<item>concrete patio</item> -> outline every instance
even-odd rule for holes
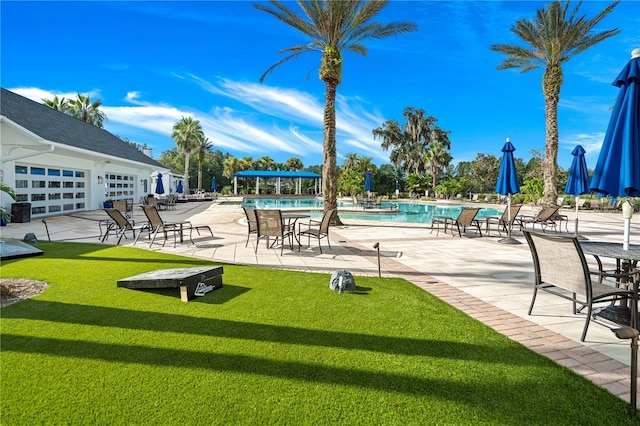
[[[579,341],[585,319],[584,314],[572,315],[571,302],[546,294],[539,294],[533,314],[527,315],[532,293],[533,262],[522,233],[515,232],[514,237],[525,244],[515,245],[501,244],[497,232],[481,238],[471,232],[461,238],[442,233],[430,233],[430,224],[406,224],[343,219],[344,226],[332,227],[330,233],[331,249],[323,242],[323,254],[318,251],[317,242],[311,240],[311,246],[292,251],[286,247],[281,257],[279,248],[267,248],[262,241],[255,254],[255,235],[246,246],[247,228],[239,199],[178,204],[175,210],[160,212],[165,221],[189,220],[195,225],[210,225],[215,237],[206,232],[199,236],[194,232],[194,245],[187,241],[174,248],[172,239],[163,247],[161,236],[150,249],[148,240],[141,238],[136,247],[195,257],[220,262],[329,273],[339,269],[347,269],[355,275],[378,276],[378,251],[372,246],[379,242],[380,258],[380,272],[383,277],[402,277],[507,336],[571,369],[626,400],[630,401],[630,342],[618,340],[608,328],[592,323],[584,343]],[[28,223],[11,223],[0,229],[2,238],[22,238],[31,231],[42,241],[98,242],[99,231],[98,222],[108,217],[101,209],[68,215],[46,218],[46,225],[39,218]],[[591,240],[621,242],[623,230],[622,214],[580,211],[580,234]],[[640,244],[640,228],[638,215],[632,219],[631,244]],[[562,209],[561,213],[569,216],[569,230],[573,229],[574,209]],[[141,222],[144,216],[139,206],[134,206],[135,219]],[[121,244],[132,245],[131,233]],[[109,238],[105,244],[115,244],[117,238]]]

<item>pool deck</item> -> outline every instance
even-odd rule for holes
[[[338,269],[347,269],[355,275],[378,276],[378,251],[372,246],[379,243],[380,276],[404,278],[512,339],[580,374],[625,400],[630,401],[630,343],[616,338],[608,328],[592,322],[585,343],[579,341],[585,319],[584,314],[571,315],[571,302],[546,294],[539,294],[532,315],[527,314],[532,294],[533,266],[530,252],[521,232],[515,232],[514,237],[525,244],[511,245],[498,243],[500,237],[495,231],[480,238],[471,232],[461,238],[449,234],[430,232],[430,224],[413,224],[344,219],[344,226],[332,227],[330,233],[331,249],[323,239],[323,254],[319,252],[316,241],[298,251],[270,249],[262,242],[255,253],[255,236],[251,238],[246,247],[247,237],[246,221],[238,199],[224,199],[214,202],[197,202],[178,204],[175,210],[160,212],[165,221],[189,220],[195,225],[210,225],[215,235],[194,235],[195,244],[185,243],[173,248],[171,241],[164,246],[157,242],[150,249],[148,239],[140,240],[135,247],[223,262],[314,272],[330,273]],[[11,223],[0,229],[1,238],[22,238],[31,231],[40,240],[88,242],[98,242],[98,221],[107,218],[102,209],[47,218],[46,227],[40,218],[27,223]],[[580,234],[591,240],[621,242],[623,230],[622,214],[580,211]],[[632,219],[631,244],[640,244],[639,214]],[[569,229],[573,229],[575,210],[562,208],[560,212],[569,216]],[[143,217],[140,207],[134,206],[135,219],[141,221]],[[129,234],[123,245],[132,245],[133,241]],[[111,238],[106,243],[115,245],[116,238]],[[523,214],[532,208],[524,206]],[[499,209],[503,206],[487,205]]]

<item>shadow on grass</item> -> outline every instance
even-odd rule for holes
[[[250,291],[250,288],[224,284],[223,287],[218,288],[211,292],[207,293],[206,297],[197,297],[189,301],[188,303],[201,303],[215,305],[221,305],[229,301]],[[181,298],[179,288],[158,288],[154,289],[126,289],[134,292],[138,291],[170,297],[177,299]]]
[[[44,252],[43,258],[54,259],[77,260],[102,261],[112,261],[138,263],[151,263],[167,264],[167,259],[166,254],[144,249],[140,247],[128,247],[98,244],[94,243],[52,242],[41,242],[35,245]],[[211,265],[215,262],[200,259],[183,257],[179,255],[173,255],[171,261],[171,265],[185,265],[192,266]],[[111,249],[126,250],[127,257],[116,257],[107,254]],[[101,257],[100,252],[106,253]],[[218,261],[214,264],[220,264]]]
[[[3,334],[3,351],[30,353],[82,359],[96,359],[110,362],[121,363],[143,364],[157,366],[178,367],[260,375],[323,383],[334,383],[407,394],[420,395],[426,393],[440,394],[448,399],[466,400],[465,395],[473,395],[471,399],[476,400],[478,395],[487,394],[490,387],[500,386],[506,394],[510,394],[507,383],[487,383],[469,382],[463,383],[441,379],[434,379],[380,371],[369,371],[291,361],[276,360],[240,354],[231,354],[119,344]]]
[[[482,345],[450,340],[439,340],[373,335],[335,331],[316,330],[285,326],[211,318],[202,318],[175,314],[137,311],[118,308],[82,305],[30,299],[22,302],[25,309],[13,309],[3,313],[3,319],[23,319],[126,329],[208,336],[212,337],[336,348],[404,355],[421,356],[515,365],[521,365],[521,360],[517,357],[504,357],[505,348],[501,346]],[[207,295],[202,300],[220,298],[227,292],[231,293],[230,297],[234,297],[247,289],[226,284],[222,288]]]

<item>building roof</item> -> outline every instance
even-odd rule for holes
[[[166,170],[166,167],[143,153],[131,145],[105,130],[84,122],[66,114],[2,88],[0,96],[0,114],[18,125],[48,141],[62,144],[114,157],[155,166]]]
[[[322,178],[322,176],[316,173],[305,171],[275,171],[253,170],[246,170],[234,174],[234,177],[253,178],[259,177],[262,178],[275,178],[279,177],[284,178]]]

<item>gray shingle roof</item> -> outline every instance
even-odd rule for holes
[[[161,168],[167,167],[149,157],[126,142],[105,130],[79,120],[61,112],[2,88],[0,96],[0,114],[26,129],[46,140],[100,153]]]

